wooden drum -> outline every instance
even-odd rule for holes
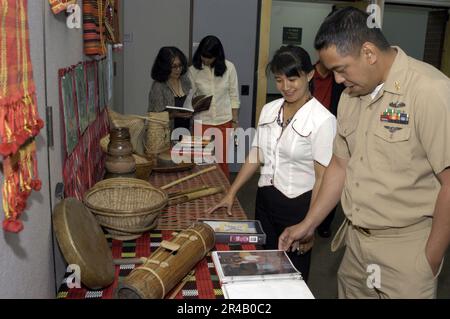
[[[215,243],[214,230],[208,225],[204,223],[196,223],[183,231],[170,241],[163,240],[160,246],[147,260],[143,265],[134,269],[119,285],[117,293],[118,298],[123,299],[161,299],[185,277],[199,261],[203,259],[209,251],[213,248]]]

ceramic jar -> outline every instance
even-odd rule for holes
[[[108,152],[110,155],[117,156],[131,155],[133,151],[133,147],[130,140],[130,136],[129,129],[125,127],[119,127],[113,128],[110,132],[110,141],[108,145]]]
[[[125,174],[134,173],[136,169],[136,163],[134,158],[132,154],[133,148],[130,140],[130,136],[129,129],[124,127],[113,128],[110,132],[110,141],[108,145],[108,151],[105,163],[106,170],[110,173],[119,174]]]

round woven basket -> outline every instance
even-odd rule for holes
[[[154,167],[153,163],[146,158],[142,156],[136,155],[138,154],[133,154],[134,159],[135,157],[136,167],[136,178],[143,180],[148,181],[150,175],[152,171],[153,165]]]
[[[83,200],[85,204],[91,211],[94,215],[99,223],[110,233],[113,238],[120,239],[134,235],[138,237],[143,233],[156,227],[159,215],[161,211],[168,203],[168,198],[166,193],[141,180],[126,178],[112,178],[112,179],[98,183],[86,193]]]
[[[117,177],[113,178],[111,178],[102,180],[96,183],[89,191],[96,187],[116,186],[116,185],[120,186],[120,185],[124,186],[125,185],[141,185],[145,187],[152,187],[152,185],[147,181],[135,178]]]

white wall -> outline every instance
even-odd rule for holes
[[[427,28],[428,16],[429,9],[417,7],[410,7],[389,5],[385,5],[385,8],[383,22],[383,32],[389,42],[393,45],[398,45],[409,55],[422,61],[424,52],[425,40]]]
[[[123,109],[126,114],[146,114],[148,106],[148,94],[152,81],[150,73],[155,58],[161,46],[176,46],[188,56],[189,48],[190,1],[184,0],[133,0],[121,1],[124,11],[124,101]],[[116,105],[116,109],[121,109],[120,105]]]
[[[28,200],[26,209],[21,218],[24,224],[24,230],[17,234],[0,231],[0,298],[54,298],[56,288],[54,271],[52,238],[48,170],[48,160],[45,127],[36,139],[37,150],[38,168],[43,185],[40,192],[33,192]],[[28,11],[30,34],[30,43],[31,57],[37,93],[38,110],[41,117],[45,118],[44,62],[43,29],[43,5],[49,6],[47,1],[28,1]],[[1,172],[0,179],[4,180]]]
[[[298,27],[302,28],[302,42],[301,46],[310,54],[313,63],[316,61],[317,57],[314,47],[314,38],[324,18],[332,11],[332,4],[306,3],[282,1],[272,1],[272,7],[270,37],[269,59],[271,59],[274,53],[282,44],[282,35],[283,27]],[[279,93],[275,86],[275,83],[271,74],[269,74],[268,81],[268,88],[267,93],[270,94]]]

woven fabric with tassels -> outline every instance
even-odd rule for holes
[[[40,190],[41,182],[38,176],[35,144],[34,139],[44,124],[37,111],[36,97],[30,56],[27,11],[28,4],[26,0],[0,0],[0,148],[0,153],[3,157],[3,166],[4,182],[2,190],[4,216],[3,227],[6,231],[19,232],[24,228],[22,222],[18,219],[26,206],[26,202],[31,190]]]

